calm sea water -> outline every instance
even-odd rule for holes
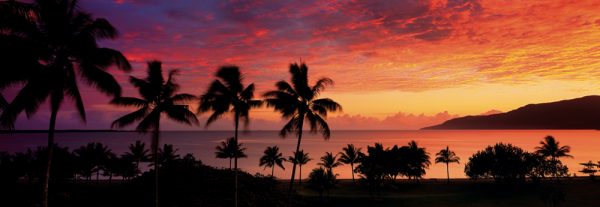
[[[326,141],[319,135],[312,135],[308,133],[303,133],[301,148],[305,150],[313,160],[302,167],[302,178],[306,178],[311,169],[318,167],[319,158],[327,152],[339,153],[346,144],[352,143],[366,151],[367,145],[373,146],[375,142],[382,143],[384,147],[402,146],[413,140],[417,141],[420,147],[426,147],[432,158],[432,164],[425,177],[430,178],[446,178],[446,167],[443,163],[433,164],[434,155],[448,145],[461,159],[460,164],[450,164],[450,178],[464,178],[464,165],[472,154],[498,142],[511,143],[528,151],[532,151],[546,135],[552,135],[563,145],[571,145],[574,159],[566,158],[560,159],[569,167],[570,173],[576,173],[581,176],[577,171],[582,169],[581,163],[591,160],[595,162],[600,160],[600,132],[579,130],[575,131],[563,130],[499,130],[495,131],[487,130],[479,131],[332,131],[330,140]],[[161,133],[161,147],[163,143],[173,144],[182,156],[188,153],[192,153],[204,163],[213,166],[229,168],[229,159],[215,159],[215,148],[225,139],[234,135],[234,131],[167,131]],[[296,147],[297,140],[296,136],[290,136],[285,139],[280,138],[277,131],[253,131],[246,133],[240,133],[239,139],[246,149],[247,158],[239,159],[240,168],[251,173],[271,174],[271,169],[259,167],[259,160],[267,146],[278,146],[286,158],[292,154]],[[114,153],[121,154],[128,150],[127,146],[137,140],[141,140],[150,146],[150,134],[141,134],[134,132],[81,132],[79,133],[57,133],[55,137],[57,143],[61,146],[68,146],[70,150],[80,147],[89,142],[101,142],[109,147]],[[18,133],[16,134],[0,134],[0,151],[7,151],[13,153],[47,144],[47,133]],[[285,163],[285,169],[275,168],[275,176],[288,180],[291,176],[292,163]],[[340,174],[340,178],[351,178],[351,169],[349,165],[334,168],[334,172]]]

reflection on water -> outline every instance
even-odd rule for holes
[[[311,169],[316,168],[320,157],[327,152],[339,153],[348,143],[353,143],[357,147],[362,147],[365,154],[367,145],[372,145],[376,142],[383,143],[384,147],[402,146],[413,140],[417,141],[421,147],[426,147],[434,163],[435,154],[448,145],[461,159],[460,164],[454,163],[450,165],[450,177],[457,178],[464,178],[464,165],[473,153],[497,142],[511,143],[528,151],[532,152],[544,137],[550,135],[554,136],[561,145],[571,145],[573,158],[561,158],[562,162],[569,167],[570,173],[576,173],[583,168],[578,164],[591,160],[595,162],[600,160],[600,151],[596,150],[600,143],[600,132],[588,130],[495,130],[482,130],[478,131],[331,131],[331,140],[325,141],[317,134],[303,133],[301,148],[314,160],[303,166],[302,177],[306,178]],[[215,147],[223,140],[234,135],[233,131],[196,131],[194,132],[161,132],[161,143],[173,144],[183,156],[187,153],[192,153],[204,163],[212,166],[223,167],[229,167],[229,159],[215,159]],[[253,131],[246,134],[240,132],[239,139],[246,149],[247,158],[240,159],[238,164],[243,170],[253,173],[270,174],[270,169],[265,170],[258,166],[260,157],[267,146],[278,145],[285,158],[291,156],[296,147],[297,140],[295,136],[290,136],[285,139],[280,138],[277,131]],[[126,151],[128,145],[138,140],[149,143],[151,134],[144,135],[133,132],[82,132],[80,133],[57,133],[55,138],[57,143],[62,146],[68,146],[71,150],[90,142],[101,142],[114,152],[120,155]],[[13,153],[46,144],[47,134],[41,133],[19,133],[15,134],[0,134],[0,151],[7,151]],[[432,164],[425,177],[446,178],[446,164]],[[286,171],[276,167],[275,174],[282,179],[290,179],[292,163],[285,163]],[[340,178],[351,178],[350,166],[342,166],[334,168],[334,172],[340,174]]]

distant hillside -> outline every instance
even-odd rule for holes
[[[449,120],[439,125],[422,128],[421,130],[478,130],[501,129],[600,129],[600,96],[587,96],[585,97],[548,103],[534,104],[530,104],[505,113],[483,116],[468,116]]]

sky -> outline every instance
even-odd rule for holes
[[[244,84],[255,83],[257,98],[265,91],[273,90],[275,81],[290,79],[288,64],[303,61],[309,66],[309,81],[312,85],[320,76],[330,77],[336,83],[320,95],[330,98],[342,104],[343,112],[330,114],[327,120],[332,129],[416,129],[441,123],[452,118],[506,112],[531,103],[550,102],[596,94],[600,87],[596,78],[600,73],[600,1],[592,0],[405,0],[401,1],[373,0],[320,0],[312,1],[278,0],[250,1],[172,0],[86,0],[80,2],[80,8],[98,18],[105,18],[120,31],[120,37],[113,41],[101,41],[99,46],[116,49],[124,53],[135,69],[127,74],[114,69],[110,70],[124,89],[124,96],[139,96],[127,81],[129,76],[145,77],[146,62],[155,59],[163,61],[165,69],[180,68],[181,74],[177,80],[182,86],[180,92],[200,95],[204,92],[219,66],[233,64],[240,67],[245,77]],[[111,122],[135,108],[118,108],[107,104],[110,99],[93,89],[80,84],[88,118],[87,125],[81,122],[70,103],[65,103],[58,116],[57,129],[109,129]],[[248,127],[253,130],[278,130],[286,123],[272,109],[262,108],[251,111],[252,122]],[[190,127],[170,122],[162,125],[163,130],[231,130],[234,124],[228,117],[206,128],[206,115],[201,115],[201,127]],[[24,115],[19,118],[15,129],[47,129],[50,108],[46,105],[28,121]],[[18,89],[11,89],[2,93],[10,100]]]

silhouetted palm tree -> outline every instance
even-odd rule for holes
[[[327,154],[319,159],[323,162],[316,164],[319,165],[324,166],[327,170],[332,171],[332,168],[342,165],[344,165],[338,160],[337,159],[337,155],[333,157],[333,153],[327,152],[325,153]]]
[[[77,165],[79,169],[81,175],[86,177],[86,185],[91,183],[91,176],[92,176],[96,166],[96,154],[94,153],[95,149],[95,143],[89,143],[85,146],[81,146],[80,148],[76,149],[73,151],[78,157],[78,161]]]
[[[110,103],[118,106],[133,107],[139,107],[141,108],[116,120],[112,123],[111,128],[121,128],[132,124],[139,121],[136,131],[146,134],[149,130],[153,130],[151,149],[153,154],[158,153],[160,122],[161,114],[165,114],[167,118],[180,123],[191,125],[193,124],[198,125],[198,120],[195,114],[189,110],[187,102],[195,100],[195,96],[188,94],[176,94],[180,86],[175,81],[174,76],[178,74],[178,70],[174,69],[169,71],[168,79],[165,81],[162,74],[162,62],[155,60],[148,63],[147,76],[144,80],[130,76],[130,82],[137,88],[143,99],[132,97],[121,97],[113,99]],[[154,157],[155,177],[155,189],[156,206],[158,207],[158,155]]]
[[[286,161],[286,159],[282,157],[282,153],[279,152],[279,147],[277,146],[273,146],[275,147],[269,147],[264,151],[264,155],[260,158],[260,162],[259,166],[265,166],[265,169],[270,166],[272,169],[272,177],[274,177],[274,172],[275,164],[284,170],[285,170],[284,166],[281,164]]]
[[[557,163],[555,162],[554,162],[557,158],[564,157],[568,157],[572,158],[574,157],[566,153],[570,153],[571,147],[567,145],[565,146],[561,146],[560,147],[559,142],[556,141],[554,137],[550,136],[546,136],[544,141],[539,141],[542,146],[538,147],[535,147],[535,153],[545,157],[551,157],[553,162],[553,163]],[[560,183],[560,180],[558,178],[558,174],[556,171],[555,174],[558,183]]]
[[[98,190],[99,184],[99,180],[100,170],[104,168],[104,165],[109,158],[109,156],[113,153],[108,148],[108,146],[103,146],[103,144],[99,142],[96,142],[94,146],[94,152],[93,150],[94,157],[94,161],[96,166],[97,176],[96,186]]]
[[[288,161],[293,163],[299,165],[299,185],[301,185],[302,178],[301,175],[301,171],[302,165],[306,165],[305,164],[314,159],[309,158],[308,153],[304,153],[303,149],[302,151],[301,149],[299,153],[293,152],[294,155],[299,157],[298,158],[297,160],[295,157],[289,156]]]
[[[449,163],[455,162],[458,164],[459,164],[460,158],[456,156],[455,152],[454,151],[450,151],[448,145],[447,148],[442,150],[436,154],[435,164],[436,163],[446,163],[447,167],[448,182],[446,183],[450,184],[449,181]]]
[[[241,148],[242,144],[243,143],[241,143],[236,146],[236,141],[234,137],[230,137],[232,138],[226,139],[227,140],[221,142],[221,146],[218,146],[214,149],[218,150],[215,153],[217,158],[227,159],[228,158],[230,162],[230,167],[229,167],[231,170],[231,159],[235,157],[235,151],[236,147],[238,149],[237,156],[240,158],[247,158],[247,156],[243,151],[247,149],[245,148]]]
[[[408,147],[410,151],[409,158],[409,162],[412,169],[411,168],[411,173],[415,178],[417,182],[418,183],[419,183],[419,179],[424,175],[425,175],[425,169],[428,169],[431,163],[430,161],[430,157],[428,152],[426,152],[426,148],[419,147],[417,142],[413,141],[409,142],[409,146]]]
[[[352,175],[353,183],[356,184],[354,176],[354,164],[359,162],[361,151],[362,148],[357,148],[352,144],[348,144],[348,147],[344,147],[343,150],[345,152],[340,152],[341,158],[340,156],[339,161],[345,164],[350,164],[351,166]]]
[[[179,149],[174,149],[172,144],[164,144],[163,148],[159,148],[158,151],[158,161],[159,165],[163,166],[166,165],[173,163],[175,161],[180,158],[180,154],[176,154]],[[153,166],[153,164],[150,164],[150,166]]]
[[[108,176],[109,178],[109,182],[108,187],[110,188],[112,180],[112,177],[117,174],[118,174],[119,170],[119,166],[118,163],[120,158],[115,154],[114,153],[110,153],[108,156],[108,157],[109,158],[104,161],[102,171],[103,169],[103,176]]]
[[[200,97],[200,104],[198,108],[198,114],[210,111],[214,111],[207,121],[206,127],[227,113],[232,112],[235,125],[235,142],[238,143],[238,129],[240,119],[243,119],[246,127],[249,125],[249,110],[252,108],[257,108],[262,106],[262,101],[257,100],[253,100],[255,87],[253,83],[244,89],[242,82],[243,78],[242,74],[237,66],[223,66],[217,71],[216,75],[218,79],[213,81],[205,94]],[[237,162],[238,154],[234,158],[234,171],[235,176],[234,181],[234,206],[237,207],[237,179],[238,171]],[[235,153],[239,152],[234,150]]]
[[[290,64],[289,71],[291,75],[291,85],[287,82],[283,80],[276,83],[277,90],[267,92],[263,95],[268,107],[274,107],[275,110],[281,113],[284,118],[292,118],[283,128],[280,132],[280,136],[285,137],[293,131],[297,132],[298,138],[298,142],[296,152],[299,152],[302,135],[302,131],[304,122],[308,122],[312,134],[321,131],[325,140],[330,139],[330,131],[328,125],[324,119],[327,115],[328,111],[332,112],[341,111],[342,109],[341,105],[328,98],[316,99],[327,85],[332,85],[333,81],[326,77],[320,78],[312,88],[308,84],[308,67],[303,63],[299,64]],[[289,206],[291,203],[296,165],[294,163],[289,191]]]
[[[42,207],[48,206],[48,184],[53,148],[55,127],[57,114],[66,98],[71,100],[83,122],[86,121],[84,106],[77,84],[77,75],[81,78],[82,82],[97,89],[110,96],[117,97],[121,95],[121,88],[112,75],[105,71],[114,65],[125,71],[130,71],[131,67],[126,58],[118,51],[111,49],[98,47],[97,40],[118,38],[118,31],[105,19],[101,18],[93,19],[91,14],[82,11],[75,0],[64,0],[48,1],[36,0],[36,4],[26,4],[14,1],[2,2],[1,9],[0,26],[4,36],[0,42],[0,46],[3,50],[0,61],[4,64],[0,69],[0,90],[13,86],[25,84],[10,104],[10,113],[3,111],[1,120],[2,126],[9,129],[13,128],[19,114],[24,110],[28,118],[34,115],[42,104],[49,98],[51,111],[48,139],[48,156],[46,170],[46,175],[42,177],[43,183]]]
[[[337,186],[339,181],[336,179],[338,175],[334,174],[330,171],[326,171],[323,167],[321,167],[313,169],[311,173],[309,173],[309,184],[307,188],[317,191],[319,194],[319,198],[322,202],[323,195],[323,191],[325,190],[329,191],[333,187]]]
[[[140,162],[149,160],[149,153],[148,155],[149,150],[145,149],[146,144],[141,142],[141,140],[137,140],[135,144],[130,144],[128,148],[129,148],[130,152],[126,152],[121,156],[126,157],[133,159],[136,163],[136,170],[139,171],[139,164]],[[137,177],[140,174],[136,174]]]

